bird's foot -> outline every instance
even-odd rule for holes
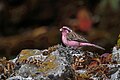
[[[83,47],[70,47],[71,49],[75,50],[79,50]]]

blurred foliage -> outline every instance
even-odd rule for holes
[[[105,47],[107,52],[111,51],[111,49],[116,43],[117,37],[120,32],[120,13],[120,1],[118,0],[68,0],[70,1],[64,0],[14,0],[1,0],[0,3],[0,50],[1,56],[11,56],[16,55],[23,49],[28,48],[32,48],[43,49],[48,47],[49,46],[54,45],[61,42],[59,28],[65,25],[70,27],[75,31],[83,35],[84,36],[91,42],[99,45]],[[85,11],[85,15],[82,15],[81,10]],[[87,24],[87,27],[83,27],[86,26]],[[83,29],[85,30],[81,30],[81,29]],[[79,17],[76,16],[81,16]]]
[[[120,0],[101,0],[100,4],[101,10],[105,10],[103,9],[106,8],[108,6],[114,11],[118,10],[120,6]]]

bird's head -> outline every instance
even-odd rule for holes
[[[64,26],[61,28],[60,29],[61,32],[65,32],[68,33],[73,31],[69,28],[65,26]]]

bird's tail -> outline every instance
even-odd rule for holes
[[[88,43],[80,43],[80,46],[91,46],[104,50],[106,49],[104,48],[94,44]]]

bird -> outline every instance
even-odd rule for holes
[[[89,41],[82,36],[76,33],[72,30],[66,26],[62,26],[64,27],[60,28],[60,30],[62,34],[62,41],[65,46],[77,48],[85,46],[90,46],[95,47],[100,49],[105,50],[103,47],[90,43]]]

